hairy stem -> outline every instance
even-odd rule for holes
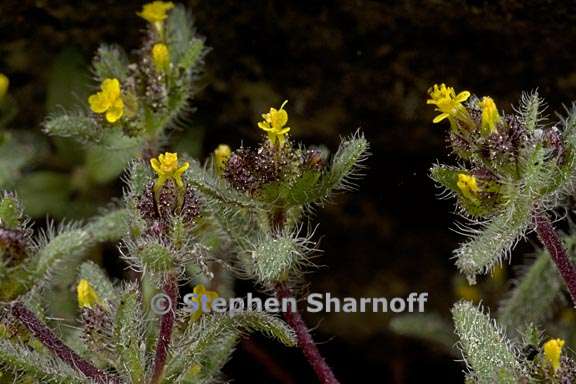
[[[576,269],[569,259],[561,240],[554,228],[552,223],[545,213],[536,213],[533,219],[536,227],[536,231],[541,242],[547,250],[561,275],[568,289],[574,305],[576,305]]]
[[[283,313],[284,319],[296,333],[298,344],[309,363],[314,370],[321,383],[326,384],[338,384],[339,382],[325,360],[320,353],[305,323],[297,309],[293,309]],[[280,300],[289,298],[293,296],[292,290],[285,284],[279,282],[275,288],[277,298]]]
[[[154,361],[152,377],[151,376],[150,384],[157,384],[161,382],[163,375],[171,340],[175,318],[175,308],[177,304],[178,292],[178,288],[176,275],[173,272],[167,275],[163,288],[164,293],[167,295],[170,307],[168,312],[162,316]]]
[[[296,308],[291,308],[293,309],[283,313],[284,319],[295,332],[297,337],[298,345],[311,366],[322,384],[338,384],[339,382],[319,351],[301,315]],[[286,220],[286,213],[284,209],[279,208],[270,215],[270,222],[272,231],[278,234],[283,230]],[[289,298],[294,297],[291,289],[284,282],[278,282],[274,288],[277,297],[281,302],[283,298]]]
[[[11,314],[39,340],[46,348],[72,368],[80,372],[95,383],[106,384],[115,384],[120,383],[119,379],[97,368],[89,362],[83,359],[76,353],[62,342],[51,330],[36,317],[34,313],[27,308],[20,302],[14,302],[11,307]]]

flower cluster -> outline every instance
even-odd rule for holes
[[[155,1],[144,5],[142,11],[137,14],[153,25],[155,33],[149,34],[144,43],[144,47],[141,51],[144,56],[138,66],[133,66],[128,73],[124,69],[116,68],[114,73],[126,73],[131,76],[127,78],[106,77],[102,80],[99,91],[89,96],[88,101],[91,111],[97,114],[103,114],[107,122],[113,124],[119,122],[123,117],[127,117],[125,123],[130,123],[135,114],[139,104],[137,88],[141,83],[146,89],[145,93],[147,104],[152,104],[156,108],[166,101],[167,83],[164,79],[171,69],[171,55],[169,46],[164,33],[164,23],[168,16],[168,11],[174,8],[174,4],[170,2]],[[131,130],[143,130],[131,124],[123,124],[123,128],[134,134]],[[2,80],[0,76],[0,100],[2,91]],[[119,60],[106,65],[118,65]],[[103,57],[97,60],[104,61]]]
[[[285,101],[278,110],[272,107],[268,113],[262,114],[264,121],[258,122],[258,127],[267,133],[267,139],[258,148],[243,147],[231,152],[228,146],[221,146],[215,151],[214,156],[217,173],[221,174],[234,187],[238,190],[252,194],[259,192],[267,186],[276,183],[286,183],[287,186],[298,181],[307,171],[318,177],[324,168],[325,162],[322,153],[316,149],[294,148],[288,137],[290,128],[286,126],[288,119],[288,114],[284,107],[288,101]]]
[[[153,43],[150,54],[157,73],[166,73],[170,67],[170,51],[166,41],[164,30],[164,23],[168,16],[168,11],[174,8],[174,4],[171,2],[155,1],[144,5],[142,11],[138,15],[153,25],[154,28],[157,33],[156,41]]]
[[[450,122],[449,137],[452,151],[467,167],[457,167],[439,166],[432,169],[432,177],[453,192],[458,195],[460,204],[470,216],[488,217],[504,204],[511,190],[508,186],[504,186],[503,181],[512,183],[517,186],[522,185],[522,181],[532,164],[524,163],[535,156],[544,155],[551,166],[557,169],[564,163],[564,146],[557,127],[536,129],[528,124],[526,118],[520,114],[512,114],[502,115],[491,97],[486,96],[479,99],[466,90],[458,93],[451,87],[441,84],[430,87],[427,103],[432,104],[441,114],[435,117],[433,122],[438,123],[446,119]],[[544,151],[536,155],[533,150]]]

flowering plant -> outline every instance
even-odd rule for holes
[[[168,2],[156,1],[145,5],[139,15],[149,24],[142,44],[134,60],[119,47],[104,46],[99,49],[92,68],[99,88],[74,110],[63,109],[50,115],[43,124],[45,134],[75,140],[85,147],[104,153],[102,172],[107,172],[107,182],[123,174],[124,192],[122,199],[84,225],[76,224],[34,235],[19,197],[7,191],[0,198],[0,382],[107,383],[220,383],[222,368],[245,332],[261,332],[287,346],[300,347],[322,383],[339,382],[319,351],[299,313],[289,312],[282,318],[264,312],[246,311],[229,316],[208,310],[218,296],[232,296],[234,277],[251,279],[265,291],[281,298],[297,295],[293,290],[303,281],[303,271],[311,266],[316,247],[312,234],[305,230],[312,208],[323,205],[335,192],[348,190],[368,152],[368,143],[359,132],[344,140],[333,157],[317,148],[298,146],[289,135],[286,101],[277,109],[271,107],[257,126],[265,133],[257,146],[232,148],[221,144],[203,164],[186,154],[168,151],[169,133],[182,126],[182,118],[189,112],[197,74],[206,50],[203,39],[196,35],[185,7]],[[77,304],[77,331],[67,333],[54,326],[45,294],[55,291],[59,271],[78,268],[73,280]],[[114,283],[103,267],[85,259],[90,250],[105,242],[116,243],[132,274],[130,282]],[[192,314],[181,310],[176,303],[187,288],[206,306]],[[0,77],[0,99],[7,93],[8,81]],[[158,294],[165,299],[161,314],[156,306]]]

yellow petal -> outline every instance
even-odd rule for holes
[[[204,285],[203,284],[199,284],[194,287],[193,292],[199,296],[205,293],[206,291],[206,289]]]
[[[174,6],[173,2],[154,1],[154,2],[146,4],[143,7],[142,12],[136,14],[152,23],[161,22],[166,19],[167,15],[167,11],[173,8]]]
[[[103,81],[101,86],[102,90],[107,97],[111,100],[116,100],[120,95],[121,90],[120,89],[120,83],[118,79],[112,78],[114,79],[106,79]]]
[[[159,174],[163,173],[160,167],[160,163],[157,158],[153,158],[149,160],[151,161],[150,162],[151,166],[156,173]]]
[[[110,102],[108,98],[101,92],[99,92],[90,96],[89,96],[88,100],[91,110],[96,113],[102,113],[106,111],[110,106]]]
[[[258,125],[259,128],[263,130],[268,132],[273,130],[269,123],[265,122],[259,122]]]
[[[279,128],[283,127],[287,122],[288,120],[288,115],[286,111],[282,109],[275,113],[275,114],[273,118],[273,126],[277,126]]]
[[[80,307],[91,307],[97,304],[101,304],[102,302],[99,296],[86,279],[79,280],[77,287],[77,293],[78,303]]]
[[[170,55],[168,47],[163,43],[155,43],[152,49],[152,58],[156,71],[163,72],[167,70],[169,66],[170,62]]]
[[[188,369],[187,375],[195,376],[199,374],[202,370],[202,366],[196,363],[194,364],[193,364],[189,370]]]
[[[108,110],[106,113],[106,120],[111,123],[113,123],[119,120],[122,116],[124,112],[124,104],[121,98],[118,98]]]
[[[450,116],[448,113],[443,113],[437,116],[433,119],[433,123],[438,123],[447,118]]]
[[[275,133],[278,135],[284,135],[286,134],[290,131],[290,127],[286,127],[281,130]]]
[[[455,101],[460,103],[467,100],[470,96],[471,95],[470,92],[466,91],[462,91],[455,97]]]
[[[177,175],[181,175],[188,169],[190,165],[189,162],[186,162],[174,172],[176,176]]]
[[[544,351],[544,355],[551,365],[555,373],[560,366],[561,362],[561,358],[562,348],[564,347],[565,341],[561,339],[551,339],[545,343],[543,347]]]
[[[7,93],[9,86],[9,78],[5,75],[1,73],[0,74],[0,100],[2,100],[5,96]]]

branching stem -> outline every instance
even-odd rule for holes
[[[552,223],[549,218],[545,213],[538,213],[534,215],[533,220],[536,227],[536,231],[541,242],[547,250],[555,264],[568,289],[574,305],[576,305],[576,269],[569,259],[566,251],[558,234],[554,228]]]
[[[30,311],[22,302],[14,302],[11,307],[11,314],[39,340],[46,348],[72,368],[79,372],[96,383],[103,384],[116,384],[120,383],[119,379],[99,369],[87,361],[83,359],[76,353],[62,342],[54,333],[54,332],[39,320],[32,311]]]

